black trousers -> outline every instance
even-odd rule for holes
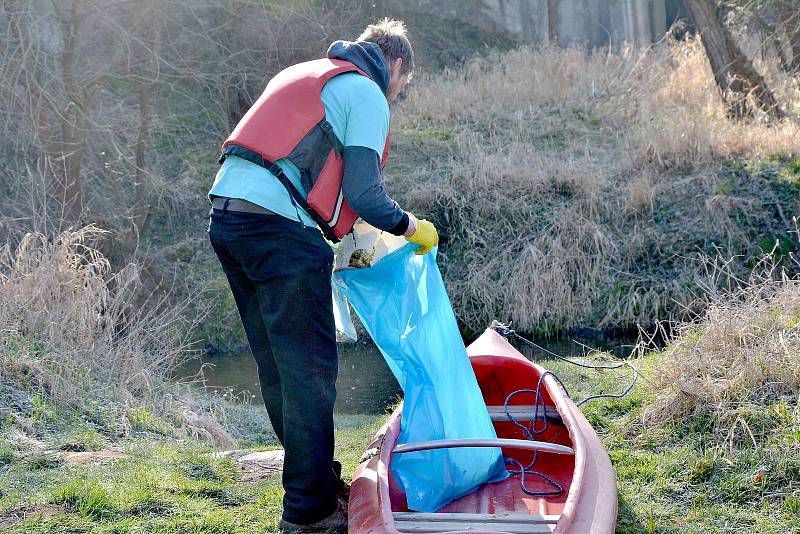
[[[254,214],[213,209],[209,226],[209,238],[229,282],[258,370],[262,396],[274,430],[285,451],[283,475],[283,520],[300,524],[313,523],[331,514],[336,508],[336,492],[341,481],[333,472],[341,467],[334,464],[333,412],[338,362],[331,294],[332,251],[319,231],[278,215]]]

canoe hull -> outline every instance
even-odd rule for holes
[[[576,455],[540,454],[535,467],[560,483],[565,489],[559,496],[533,497],[522,492],[519,477],[512,477],[502,482],[484,485],[476,491],[449,504],[439,511],[442,517],[459,517],[474,521],[466,525],[461,521],[451,521],[452,529],[442,530],[448,522],[432,523],[429,531],[416,522],[410,531],[409,524],[395,519],[409,517],[404,494],[390,474],[391,456],[401,429],[402,405],[395,411],[373,439],[356,471],[351,490],[349,508],[349,532],[361,534],[400,534],[404,532],[551,532],[577,534],[591,533],[604,534],[614,532],[617,514],[617,492],[614,472],[607,454],[598,437],[581,412],[551,377],[545,377],[545,402],[561,416],[538,439],[573,447]],[[489,329],[467,349],[487,405],[498,406],[511,391],[524,388],[533,389],[538,379],[546,370],[529,361],[493,330]],[[517,526],[494,519],[509,514],[515,519],[527,515],[548,523],[550,527],[531,525],[530,529],[514,530]],[[521,431],[508,421],[496,421],[495,426],[499,437],[520,439]],[[526,463],[531,453],[523,451],[503,450],[504,454]],[[548,489],[533,477],[527,477],[526,482],[531,489]],[[517,404],[532,404],[531,396],[513,401]],[[486,521],[477,521],[477,517],[485,517]]]

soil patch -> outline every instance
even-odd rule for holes
[[[75,466],[93,462],[107,462],[130,458],[130,455],[118,451],[110,450],[103,450],[99,451],[64,452],[58,455],[68,466]]]
[[[41,520],[46,520],[54,517],[64,512],[63,507],[49,503],[48,505],[40,505],[24,507],[10,512],[6,515],[0,516],[0,530],[4,530],[12,527],[20,522],[33,517],[36,517]]]
[[[284,450],[260,451],[256,452],[245,450],[231,450],[217,453],[213,456],[220,457],[229,457],[234,460],[241,473],[240,480],[246,482],[255,482],[282,474],[284,455]]]

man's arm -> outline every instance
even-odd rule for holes
[[[406,235],[409,230],[413,231],[414,221],[387,194],[381,183],[380,157],[375,150],[360,146],[344,146],[344,173],[342,187],[344,198],[355,213],[370,225],[398,236]]]

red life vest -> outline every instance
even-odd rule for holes
[[[264,92],[243,117],[223,145],[221,161],[228,155],[242,157],[271,171],[283,184],[296,203],[303,207],[316,222],[329,240],[337,242],[351,230],[358,215],[344,201],[342,190],[343,168],[343,146],[326,119],[321,93],[325,83],[338,74],[350,72],[366,73],[347,61],[326,58],[297,64],[278,73],[268,84]],[[286,157],[300,169],[301,183],[307,194],[307,201],[275,162]],[[389,135],[387,137],[381,163],[382,169],[389,152]]]

